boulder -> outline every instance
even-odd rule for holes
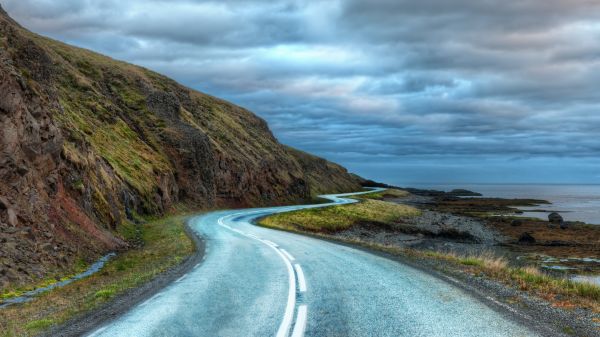
[[[567,227],[562,216],[556,212],[553,212],[548,215],[549,227],[553,226],[551,225],[556,225],[560,227],[562,229],[566,229]]]
[[[562,216],[556,212],[553,212],[548,215],[548,221],[551,223],[555,224],[559,224],[564,221]]]
[[[8,217],[8,224],[13,227],[16,227],[18,224],[18,220],[17,215],[14,209],[13,208],[9,208],[7,211]]]
[[[535,238],[528,232],[523,232],[519,238],[518,243],[521,244],[532,244],[536,242]]]
[[[520,226],[522,225],[522,221],[520,220],[515,219],[515,221],[514,219],[511,223],[511,226],[516,227]]]

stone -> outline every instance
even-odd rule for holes
[[[13,227],[16,227],[18,224],[18,220],[16,212],[13,208],[9,208],[7,211],[8,217],[8,224]]]
[[[23,165],[20,165],[17,169],[17,173],[21,176],[27,175],[26,174],[30,171],[28,170],[30,169]]]
[[[54,249],[53,245],[50,243],[45,243],[40,246],[40,250],[44,251],[49,252],[53,251]]]
[[[511,223],[511,226],[516,227],[520,226],[522,225],[522,221],[520,220],[515,219],[515,221],[514,219]]]
[[[519,238],[518,243],[523,244],[532,244],[536,242],[535,238],[530,234],[532,233],[525,232],[521,234],[521,235]]]
[[[10,204],[5,197],[1,196],[0,197],[0,210],[4,210],[10,208]]]
[[[556,212],[553,212],[548,215],[548,221],[554,224],[558,224],[564,221],[562,216]]]

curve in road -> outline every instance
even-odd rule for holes
[[[326,204],[291,206],[213,212],[190,219],[191,228],[206,240],[205,258],[191,271],[149,299],[133,308],[127,313],[93,332],[88,336],[224,336],[297,336],[484,336],[488,337],[525,336],[539,336],[535,332],[515,322],[505,314],[491,308],[470,294],[457,287],[409,266],[354,248],[300,235],[254,226],[251,221],[266,215],[294,210],[357,202],[346,197],[364,192],[322,196],[332,201]]]

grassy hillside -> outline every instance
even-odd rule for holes
[[[89,262],[108,250],[126,249],[132,245],[118,233],[121,226],[133,223],[136,215],[162,215],[182,203],[197,209],[290,203],[308,199],[316,193],[359,188],[356,179],[340,167],[298,152],[279,143],[272,134],[265,121],[243,108],[211,96],[189,89],[160,74],[31,33],[9,18],[0,8],[0,126],[3,132],[0,142],[0,235],[5,253],[0,260],[0,289],[37,280],[56,270],[68,270],[81,258]],[[319,181],[339,181],[325,187]]]
[[[419,211],[413,207],[376,200],[366,199],[358,203],[320,208],[308,209],[272,215],[260,220],[259,224],[266,227],[302,232],[325,233],[332,233],[351,228],[352,226],[366,223],[386,225],[394,224],[401,217],[418,215]]]

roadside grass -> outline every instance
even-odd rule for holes
[[[316,233],[331,233],[347,229],[357,224],[366,222],[384,224],[392,224],[401,217],[408,216],[415,216],[420,214],[419,210],[410,206],[402,205],[376,200],[366,199],[358,203],[302,210],[277,214],[264,218],[259,221],[259,225],[266,227],[281,229],[292,231],[306,231]]]
[[[62,323],[75,316],[96,308],[129,289],[137,287],[179,263],[193,252],[194,246],[184,231],[184,222],[187,216],[172,216],[160,219],[153,219],[142,225],[142,238],[144,243],[142,247],[126,251],[109,261],[101,271],[87,278],[72,283],[62,288],[58,288],[43,294],[29,302],[0,309],[0,337],[32,336],[38,334],[54,325]]]
[[[352,198],[361,199],[370,199],[381,200],[385,198],[400,198],[405,197],[409,195],[409,192],[403,190],[395,189],[386,189],[386,190],[360,195],[355,196]]]
[[[573,306],[575,305],[589,308],[596,312],[600,312],[600,287],[591,283],[582,282],[578,282],[563,278],[557,278],[543,272],[536,268],[531,266],[523,267],[511,267],[504,258],[495,257],[491,255],[465,256],[457,256],[450,254],[446,254],[449,261],[470,267],[467,272],[478,273],[483,272],[489,277],[510,285],[515,286],[519,289],[525,291],[529,291],[550,302],[556,306]]]
[[[555,277],[541,271],[534,266],[512,267],[505,258],[494,256],[493,254],[465,255],[407,248],[377,244],[356,239],[354,240],[343,240],[346,242],[400,256],[425,260],[445,262],[456,267],[462,272],[477,275],[483,274],[489,278],[530,293],[547,301],[557,307],[569,308],[578,307],[590,309],[595,313],[600,313],[600,286],[585,282],[576,282],[568,279]],[[441,268],[445,272],[448,268]]]
[[[8,287],[2,290],[2,293],[0,293],[0,300],[3,300],[21,296],[25,293],[37,289],[42,288],[53,285],[59,282],[67,280],[72,278],[76,275],[81,273],[85,271],[89,266],[83,259],[79,259],[71,268],[66,274],[57,272],[46,277],[34,283],[16,287]]]
[[[380,197],[391,190],[388,190],[362,196],[362,201],[358,203],[277,214],[261,219],[258,224],[267,227],[306,233],[400,256],[423,261],[435,262],[432,267],[445,271],[447,267],[436,267],[436,262],[444,262],[444,266],[454,266],[457,271],[474,275],[484,275],[489,278],[530,293],[546,300],[554,306],[566,308],[575,307],[587,308],[596,313],[600,313],[600,287],[591,283],[576,282],[568,279],[554,277],[532,266],[520,267],[511,267],[505,258],[496,256],[491,253],[475,255],[462,255],[379,244],[359,238],[342,238],[329,235],[339,231],[347,229],[356,224],[365,223],[391,224],[400,217],[420,214],[418,210],[412,207],[371,199]]]

